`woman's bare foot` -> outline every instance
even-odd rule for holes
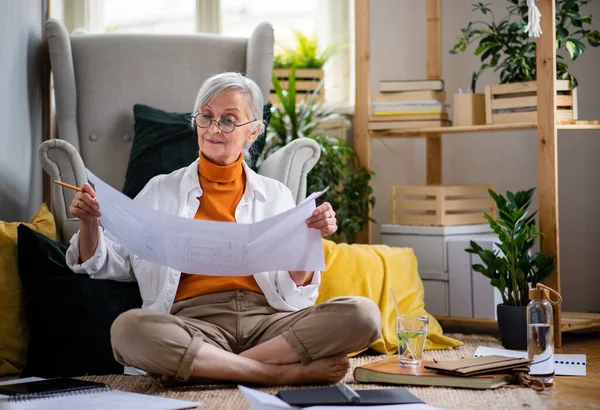
[[[319,384],[327,384],[336,383],[344,378],[350,368],[349,359],[345,354],[338,354],[313,361],[308,364],[304,365],[300,363],[288,364],[267,364],[257,363],[261,366],[272,369],[265,373],[264,377],[252,377],[248,374],[243,375],[246,377],[239,377],[239,382],[247,382],[271,386],[284,385]],[[177,380],[173,377],[161,376],[160,380],[162,387],[170,387],[199,384],[211,384],[232,383],[231,379],[220,379],[200,377],[192,377],[190,380],[183,382]],[[238,377],[233,376],[232,380]]]
[[[203,378],[191,378],[186,381],[181,381],[172,376],[164,376],[164,375],[159,378],[161,388],[181,387],[186,386],[209,385],[222,385],[235,384],[235,381]]]
[[[298,364],[283,365],[287,370],[281,384],[299,385],[297,384],[307,384],[336,383],[343,379],[347,373],[350,367],[349,358],[344,354],[340,354],[318,359],[306,365]]]

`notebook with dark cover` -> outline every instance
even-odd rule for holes
[[[348,405],[359,406],[401,404],[407,404],[422,403],[424,402],[404,388],[395,388],[371,390],[354,390],[343,384],[339,384],[330,387],[287,390],[282,390],[278,392],[277,396],[282,400],[293,406],[305,407],[316,405]]]
[[[55,378],[30,382],[16,383],[8,385],[4,385],[0,386],[0,395],[6,395],[15,400],[23,400],[35,398],[50,397],[59,395],[72,394],[94,393],[99,392],[109,391],[110,387],[106,384],[70,378]]]
[[[468,377],[451,375],[438,373],[437,371],[428,369],[424,366],[435,365],[433,361],[422,361],[421,367],[417,368],[403,367],[399,365],[397,356],[393,356],[389,358],[357,367],[354,371],[354,377],[356,381],[366,383],[385,383],[401,385],[410,385],[433,386],[480,389],[489,389],[496,388],[509,383],[513,376],[508,373],[500,373],[474,376]]]

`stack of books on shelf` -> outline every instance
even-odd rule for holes
[[[444,84],[442,80],[409,80],[407,81],[380,81],[378,92],[372,106],[372,115],[369,120],[369,130],[412,129],[451,126],[444,104],[445,99]]]

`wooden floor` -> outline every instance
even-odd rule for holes
[[[585,377],[565,376],[557,376],[553,386],[540,393],[549,408],[554,409],[589,409],[600,410],[600,331],[597,327],[595,331],[563,332],[563,346],[555,349],[555,353],[576,354],[585,354],[587,361],[587,372]],[[449,317],[440,317],[438,319],[443,328],[445,333],[484,334],[489,334],[499,338],[498,323],[494,320],[479,319],[471,321]]]
[[[563,333],[563,346],[556,349],[556,353],[577,354],[586,354],[587,362],[587,375],[583,377],[556,376],[554,386],[538,394],[542,395],[549,408],[556,409],[600,409],[600,332],[581,334]]]

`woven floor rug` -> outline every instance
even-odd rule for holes
[[[428,404],[444,409],[475,409],[480,410],[503,409],[509,410],[520,409],[545,409],[546,407],[537,393],[531,389],[516,387],[503,387],[498,389],[480,391],[476,390],[427,387],[410,387],[409,390]],[[238,410],[252,409],[248,403],[236,387],[231,385],[213,385],[170,388],[161,388],[157,380],[151,377],[135,376],[111,375],[109,376],[87,376],[82,379],[107,383],[116,389],[140,393],[202,402],[201,410]],[[472,357],[477,346],[501,347],[498,340],[490,336],[452,334],[448,335],[463,341],[464,345],[455,349],[440,351],[431,351],[425,352],[425,359],[449,360]],[[360,384],[355,382],[352,377],[352,371],[354,367],[385,358],[386,356],[364,355],[351,359],[352,368],[344,380],[357,390],[381,388],[390,386],[372,384]],[[275,394],[280,388],[257,388],[262,391]]]

